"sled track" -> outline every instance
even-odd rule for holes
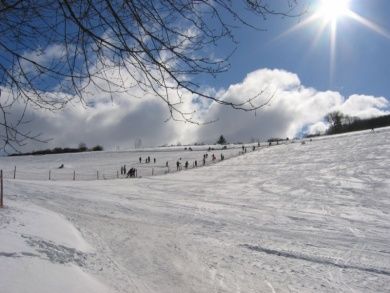
[[[302,260],[310,262],[315,263],[332,266],[344,269],[351,269],[366,272],[390,276],[390,271],[383,268],[367,267],[352,264],[340,263],[336,260],[331,258],[323,257],[317,257],[306,255],[291,251],[285,251],[266,248],[260,246],[245,244],[242,245],[242,247],[258,252],[266,253],[266,254],[279,256],[294,259]]]

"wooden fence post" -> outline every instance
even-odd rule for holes
[[[3,208],[3,170],[0,170],[0,208]]]
[[[16,165],[14,168],[14,179],[16,179]]]

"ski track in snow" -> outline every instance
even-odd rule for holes
[[[117,180],[78,182],[63,182],[6,180],[6,201],[37,205],[66,217],[94,248],[94,252],[86,253],[29,236],[25,238],[26,243],[35,248],[34,252],[0,252],[0,259],[16,257],[43,257],[53,261],[61,260],[64,265],[71,263],[94,275],[118,292],[341,292],[390,292],[390,156],[390,129],[383,129],[374,133],[366,132],[316,139],[303,145],[299,143],[269,147],[210,166],[169,175],[130,180]],[[13,219],[9,209],[7,217],[0,215],[0,228],[6,228]],[[104,157],[99,157],[99,164],[104,165]]]

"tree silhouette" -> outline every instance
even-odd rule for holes
[[[341,132],[343,126],[342,122],[344,118],[344,114],[339,111],[334,111],[330,113],[329,113],[325,116],[325,120],[330,124],[330,129],[332,133],[337,133]]]
[[[75,98],[85,104],[84,98],[89,87],[93,86],[103,92],[110,94],[112,99],[117,92],[132,94],[131,90],[136,87],[161,99],[168,107],[171,119],[197,123],[191,110],[187,112],[181,109],[185,92],[203,99],[245,111],[252,111],[263,107],[273,96],[264,96],[263,91],[252,97],[245,97],[242,102],[234,102],[202,91],[199,84],[194,81],[193,77],[203,74],[215,75],[229,69],[229,54],[221,58],[211,58],[210,49],[228,40],[235,43],[233,27],[240,25],[259,29],[238,11],[247,11],[264,19],[270,15],[294,16],[293,9],[297,7],[296,0],[285,0],[288,4],[285,11],[274,10],[274,1],[258,0],[100,0],[93,1],[85,0],[76,1],[64,0],[9,0],[0,2],[0,88],[3,92],[0,98],[0,138],[5,146],[17,147],[29,139],[39,139],[40,136],[20,131],[20,127],[25,121],[26,107],[16,120],[12,110],[15,102],[50,111],[59,110]]]
[[[223,135],[221,135],[218,140],[217,143],[218,144],[224,145],[228,143],[227,142]]]

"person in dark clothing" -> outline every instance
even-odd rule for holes
[[[123,169],[124,174],[126,174],[126,164],[125,166],[124,164]]]
[[[205,156],[203,159],[203,167],[205,165],[206,161]]]
[[[197,166],[197,160],[195,160],[194,165],[196,168]]]
[[[130,169],[127,173],[126,177],[128,178],[132,178],[136,177],[137,169],[135,168],[130,168]]]
[[[156,158],[154,158],[154,163],[156,163]]]
[[[142,159],[143,158],[139,157],[139,163],[142,163]]]
[[[177,171],[181,170],[180,169],[180,163],[178,160],[176,164],[177,168]]]
[[[185,163],[185,168],[188,169],[188,166],[189,164],[187,160]]]

